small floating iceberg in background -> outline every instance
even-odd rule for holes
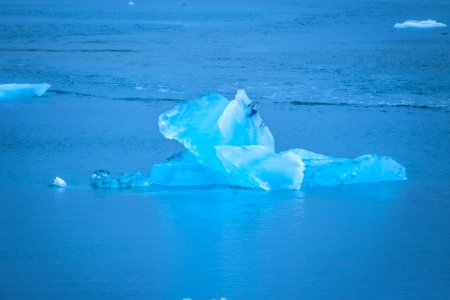
[[[447,25],[443,23],[437,22],[434,20],[429,19],[427,20],[420,21],[416,20],[409,20],[402,23],[396,23],[393,27],[399,29],[416,28],[439,28],[446,27]]]
[[[40,83],[38,84],[0,84],[0,100],[11,100],[27,98],[35,97],[39,97],[43,95],[52,85],[45,83]]]
[[[213,93],[204,95],[198,99],[180,104],[173,109],[160,115],[158,124],[161,132],[167,139],[175,139],[187,149],[174,155],[163,162],[153,166],[150,177],[146,177],[140,173],[129,173],[121,175],[118,180],[111,178],[108,171],[96,171],[91,178],[92,187],[107,188],[146,186],[153,184],[164,186],[198,186],[219,185],[268,190],[293,189],[297,190],[303,187],[330,186],[334,185],[393,180],[406,180],[406,169],[389,157],[374,155],[364,155],[354,159],[334,158],[301,149],[293,149],[277,153],[274,146],[274,139],[269,129],[264,123],[255,106],[243,90],[239,90],[234,100],[230,101],[221,95]]]
[[[54,181],[53,182],[50,186],[54,187],[65,188],[67,187],[67,184],[65,180],[59,177],[55,177]]]

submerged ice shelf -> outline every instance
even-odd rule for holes
[[[38,84],[0,84],[0,100],[12,100],[42,96],[52,85],[45,83],[40,83]]]
[[[289,189],[299,189],[303,187],[330,186],[334,185],[406,179],[406,169],[390,157],[374,155],[364,155],[353,159],[335,158],[301,149],[293,149],[277,153],[274,149],[274,139],[269,129],[264,123],[255,106],[243,90],[239,90],[234,100],[230,101],[221,95],[213,93],[204,95],[195,100],[180,104],[174,108],[160,115],[158,124],[161,132],[166,138],[178,140],[187,150],[172,156],[165,161],[152,166],[149,178],[138,172],[123,174],[117,179],[112,178],[108,171],[96,171],[91,178],[91,185],[100,188],[143,187],[152,185],[171,186],[198,186],[219,185],[268,190]]]

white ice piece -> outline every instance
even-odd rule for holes
[[[52,85],[46,83],[34,84],[19,84],[13,83],[15,84],[0,84],[0,100],[11,100],[42,96]]]
[[[429,20],[424,20],[420,21],[416,20],[409,20],[402,23],[396,23],[393,27],[399,29],[416,28],[439,28],[446,27],[447,25],[443,23],[437,22],[435,20],[427,19]]]
[[[63,188],[67,187],[67,184],[64,179],[63,179],[59,177],[55,177],[54,181],[53,182],[53,186]]]

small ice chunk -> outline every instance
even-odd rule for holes
[[[233,186],[269,190],[292,189],[300,189],[302,184],[303,177],[304,165],[300,157],[292,152],[276,153],[263,146],[256,145],[252,146],[216,146],[217,151],[217,155],[222,163],[228,175],[230,183]]]
[[[11,100],[42,96],[52,85],[45,83],[39,84],[0,84],[0,100]]]
[[[55,177],[54,181],[53,182],[52,186],[63,188],[67,187],[67,184],[64,179],[63,179],[59,177]]]
[[[429,19],[427,20],[420,21],[416,20],[409,20],[402,23],[396,23],[393,27],[399,29],[414,28],[439,28],[446,27],[447,25],[443,23],[437,22],[434,20]]]
[[[135,4],[135,3],[131,1],[129,2],[128,3],[129,6],[134,6]]]

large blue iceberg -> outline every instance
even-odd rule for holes
[[[268,190],[291,189],[299,189],[303,187],[330,186],[335,185],[392,180],[406,180],[406,169],[388,156],[364,155],[353,159],[335,158],[301,149],[293,149],[277,153],[274,149],[274,139],[269,129],[264,123],[255,106],[243,90],[239,90],[234,100],[229,101],[220,94],[206,94],[195,100],[183,103],[160,115],[158,124],[160,131],[166,138],[178,140],[187,150],[172,156],[163,162],[152,166],[150,178],[138,173],[123,174],[118,180],[114,179],[105,171],[96,171],[90,180],[94,187],[123,187],[156,185],[167,186],[201,186],[216,185]]]
[[[0,84],[0,100],[11,100],[42,96],[52,85],[45,83],[40,83],[38,84]]]

